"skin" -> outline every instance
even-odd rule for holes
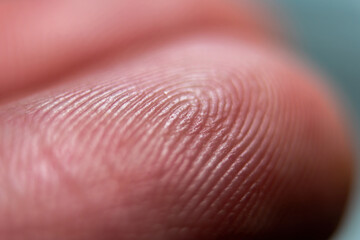
[[[223,1],[157,0],[146,6],[141,1],[90,1],[85,5],[77,1],[0,3],[0,21],[3,25],[0,31],[0,187],[0,239],[18,240],[101,239],[326,239],[336,228],[344,208],[351,183],[352,153],[342,115],[320,77],[290,53],[281,41],[274,38],[270,27],[264,24],[264,11],[246,1],[238,4]]]

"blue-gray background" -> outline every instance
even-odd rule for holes
[[[291,30],[297,46],[325,72],[332,78],[333,84],[342,94],[350,107],[352,116],[350,118],[352,121],[355,139],[355,147],[357,151],[357,176],[360,172],[359,163],[360,116],[360,0],[261,0],[268,3],[272,6],[280,13],[280,17]],[[335,235],[333,239],[340,240],[360,240],[360,176],[357,177],[349,206],[341,227]]]

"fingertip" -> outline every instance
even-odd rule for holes
[[[28,237],[38,240],[36,233],[45,231],[54,239],[67,236],[70,231],[76,239],[95,239],[102,234],[108,238],[139,239],[204,239],[249,238],[320,239],[328,237],[337,225],[346,201],[350,181],[352,156],[342,121],[327,93],[313,81],[314,76],[288,57],[276,50],[253,46],[234,37],[198,35],[165,44],[127,62],[115,60],[97,67],[93,66],[73,76],[66,85],[50,88],[28,98],[3,106],[0,118],[0,153],[7,168],[17,170],[9,175],[3,175],[4,179],[17,178],[17,186],[8,186],[21,200],[0,204],[0,210],[15,217],[11,219],[0,218],[2,224],[12,229],[35,225],[46,226]],[[33,184],[26,179],[37,179],[41,184]],[[11,203],[23,211],[6,207]],[[20,155],[16,149],[25,149]],[[62,230],[55,232],[60,225]]]

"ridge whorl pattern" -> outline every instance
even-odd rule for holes
[[[156,221],[160,227],[149,230],[163,236],[205,236],[211,228],[215,238],[225,231],[246,236],[276,228],[278,224],[288,221],[289,231],[298,224],[289,220],[290,214],[297,214],[300,219],[309,216],[310,212],[296,212],[296,205],[306,206],[314,199],[330,199],[329,193],[322,192],[320,188],[330,178],[337,178],[334,161],[337,157],[328,148],[324,149],[322,143],[333,144],[333,137],[328,131],[337,127],[335,120],[331,119],[325,125],[318,120],[328,109],[305,79],[298,79],[295,68],[289,70],[284,62],[279,63],[251,48],[237,45],[230,48],[214,44],[207,46],[215,52],[222,52],[223,59],[213,59],[214,53],[205,53],[206,46],[190,45],[183,51],[164,48],[151,60],[145,56],[143,60],[146,64],[114,64],[105,71],[101,69],[77,76],[80,80],[68,83],[70,91],[55,87],[38,94],[26,103],[20,101],[0,108],[0,158],[5,160],[2,168],[3,180],[10,183],[12,194],[19,199],[25,196],[30,200],[23,207],[41,204],[45,214],[56,208],[74,208],[77,214],[84,214],[89,206],[98,206],[106,198],[104,209],[116,209],[126,205],[125,210],[115,210],[116,227],[127,229],[128,225],[127,213],[136,214],[140,226],[146,226],[146,221]],[[335,205],[332,200],[318,207],[321,214],[336,214],[325,210]],[[15,219],[13,224],[23,224],[35,213],[30,210],[24,212],[24,219]],[[310,193],[299,200],[296,188],[303,188]],[[247,57],[235,58],[229,49],[234,49]],[[294,205],[285,206],[278,204],[286,197]],[[0,210],[4,214],[11,215],[11,208]],[[312,218],[309,224],[320,220],[323,216]],[[1,205],[9,200],[0,198]],[[148,220],[143,212],[151,213]],[[60,203],[52,204],[56,199]]]

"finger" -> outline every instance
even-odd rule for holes
[[[170,1],[162,0],[157,0],[149,2],[124,0],[120,1],[110,0],[104,1],[90,0],[85,4],[81,1],[67,1],[55,2],[37,1],[27,2],[21,1],[16,3],[4,2],[0,3],[0,97],[12,95],[16,90],[38,86],[37,84],[57,80],[59,76],[90,62],[95,59],[97,61],[103,56],[118,51],[124,51],[137,43],[139,39],[147,39],[167,37],[175,34],[209,28],[232,28],[240,29],[244,38],[259,39],[265,32],[249,3],[242,3],[243,8],[236,8],[232,5],[223,1],[179,0]]]
[[[331,100],[320,85],[314,82],[315,77],[293,60],[277,50],[255,47],[238,39],[215,34],[210,36],[194,36],[177,40],[127,62],[115,60],[86,70],[71,77],[65,86],[50,88],[30,97],[2,106],[0,112],[0,181],[2,192],[0,196],[0,238],[5,239],[259,239],[325,239],[336,227],[345,203],[351,176],[351,152],[342,124]]]

